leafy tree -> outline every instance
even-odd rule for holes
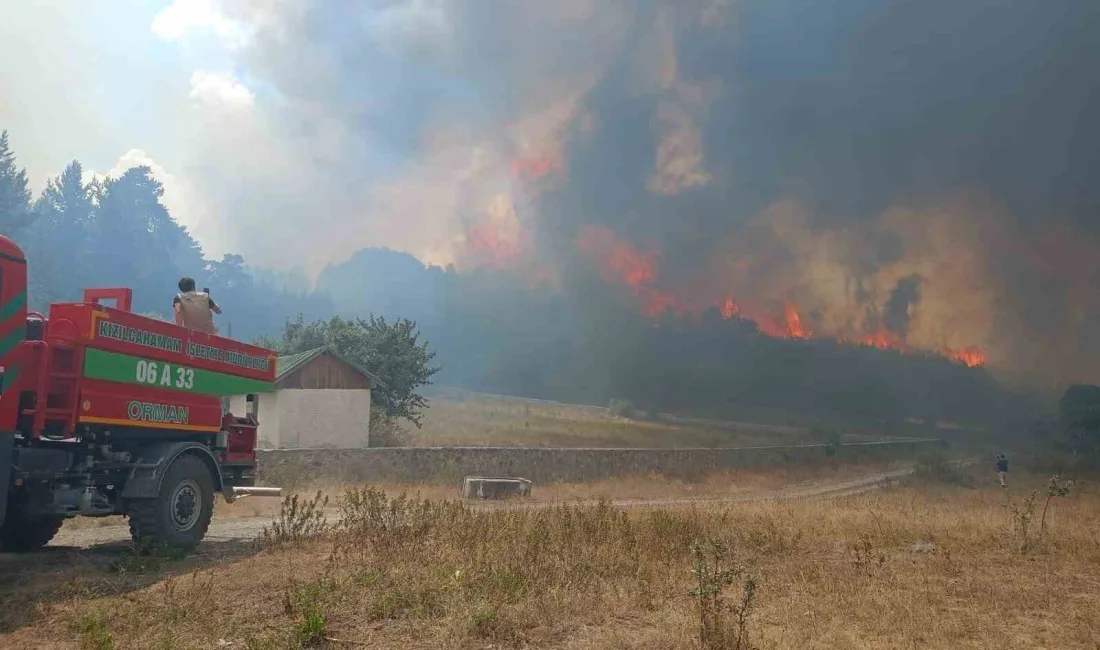
[[[10,149],[7,130],[0,131],[0,232],[9,236],[23,228],[32,221],[31,196],[25,169],[21,169],[16,166],[14,153]]]
[[[418,392],[419,387],[432,384],[431,378],[441,369],[430,364],[437,354],[428,350],[427,342],[419,341],[416,322],[406,319],[400,319],[390,322],[381,317],[370,316],[366,319],[345,320],[339,317],[307,323],[300,314],[294,322],[287,321],[281,341],[262,341],[283,355],[303,352],[323,346],[329,346],[337,352],[374,373],[383,383],[372,392],[372,406],[387,418],[404,419],[420,428],[424,409],[428,407],[427,399]]]

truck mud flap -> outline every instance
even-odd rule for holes
[[[5,520],[8,501],[8,495],[12,478],[12,474],[15,434],[12,432],[0,432],[0,527],[2,527]]]

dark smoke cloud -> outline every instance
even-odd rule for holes
[[[1088,71],[1100,61],[1100,14],[1095,3],[1073,0],[1064,3],[930,2],[739,2],[736,20],[721,29],[689,24],[676,34],[675,51],[681,80],[713,83],[720,89],[701,120],[707,167],[722,171],[719,181],[689,197],[680,197],[681,210],[639,192],[651,168],[655,142],[652,126],[660,97],[631,92],[633,52],[627,51],[586,102],[603,126],[597,136],[572,149],[570,194],[580,200],[601,196],[590,211],[633,228],[643,222],[667,235],[693,244],[706,239],[696,233],[730,228],[730,216],[751,215],[778,198],[801,198],[817,219],[876,218],[897,200],[939,198],[959,188],[989,189],[1020,220],[1066,219],[1091,232],[1097,232],[1100,185],[1089,180],[1100,152],[1097,123],[1088,117],[1100,108],[1100,89]],[[653,40],[645,18],[637,19],[640,47]],[[661,12],[651,7],[650,18],[662,21]]]
[[[885,328],[895,334],[903,336],[908,333],[911,309],[919,301],[921,277],[916,275],[911,275],[898,281],[886,304],[886,308],[882,318]]]
[[[419,210],[463,225],[451,232],[459,252],[464,227],[497,211],[533,235],[537,255],[575,278],[596,281],[574,249],[580,226],[601,223],[639,247],[660,246],[660,284],[711,301],[727,291],[761,302],[795,300],[826,330],[860,329],[870,313],[880,314],[886,327],[925,346],[986,345],[994,363],[1058,380],[1097,378],[1100,356],[1100,269],[1095,242],[1099,235],[1100,87],[1094,78],[1100,57],[1100,4],[1090,0],[994,2],[990,0],[854,0],[830,3],[787,0],[488,2],[225,2],[229,13],[259,28],[244,58],[250,71],[297,105],[319,110],[359,143],[342,148],[335,183],[360,184],[367,175],[398,187],[389,203],[371,194],[362,209],[397,215],[417,213],[416,197],[442,178],[451,183],[447,201],[428,200]],[[534,190],[520,190],[507,174],[510,160],[541,156],[555,163]],[[458,181],[443,171],[454,148],[478,149],[481,162]],[[511,196],[513,210],[490,208],[501,194]],[[298,128],[309,129],[311,112],[302,110]]]

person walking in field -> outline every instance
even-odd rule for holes
[[[1008,465],[1006,457],[1004,453],[1001,453],[997,455],[996,468],[1001,487],[1006,487],[1006,474],[1008,469]]]

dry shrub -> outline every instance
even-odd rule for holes
[[[1037,535],[1033,532],[1032,523],[1035,513],[1036,501],[1041,492],[1037,488],[1018,502],[1009,497],[1006,499],[1005,506],[1012,515],[1012,525],[1019,550],[1023,555],[1032,551],[1042,540],[1047,531],[1046,520],[1051,503],[1054,499],[1068,496],[1074,487],[1074,482],[1070,480],[1065,480],[1056,475],[1048,480],[1043,491],[1045,495],[1040,521],[1040,529]]]
[[[295,494],[285,497],[280,511],[272,523],[262,530],[260,540],[263,546],[270,548],[298,543],[321,536],[330,529],[324,511],[329,499],[319,489],[313,498],[307,499]]]
[[[695,600],[699,618],[698,625],[699,643],[704,650],[752,650],[749,639],[748,620],[755,601],[758,582],[756,577],[749,575],[744,566],[729,563],[729,550],[723,543],[706,540],[693,544],[692,550],[695,585],[691,592]],[[727,590],[732,586],[737,586],[741,596],[735,601],[729,601]]]
[[[434,501],[423,499],[411,499],[404,494],[391,498],[382,490],[369,486],[347,489],[339,499],[339,519],[338,530],[345,538],[356,543],[368,543],[377,548],[385,548],[397,545],[415,544],[427,540],[436,529],[450,527],[464,512],[460,503],[447,501]]]

